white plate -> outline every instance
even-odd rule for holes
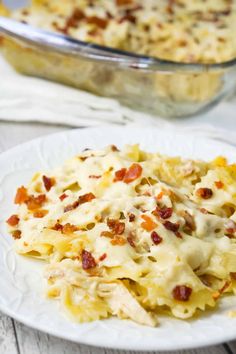
[[[160,326],[156,328],[150,328],[138,325],[130,321],[121,321],[117,319],[112,319],[85,324],[78,324],[70,322],[59,310],[57,301],[50,301],[44,298],[43,292],[42,263],[16,255],[12,249],[12,241],[6,231],[4,220],[14,211],[12,202],[16,188],[22,184],[26,184],[33,173],[39,170],[49,169],[59,164],[64,160],[87,147],[96,148],[111,144],[122,146],[128,143],[140,143],[142,148],[151,151],[158,151],[171,155],[180,155],[186,157],[208,159],[224,154],[232,161],[236,161],[236,149],[226,144],[193,136],[177,135],[172,132],[162,132],[158,129],[152,128],[122,127],[116,128],[107,126],[93,129],[73,130],[38,139],[11,149],[0,156],[0,273],[0,309],[7,314],[29,326],[72,341],[98,346],[132,350],[172,350],[211,345],[236,338],[236,319],[232,319],[227,316],[227,312],[232,309],[236,309],[236,297],[225,298],[217,311],[202,315],[197,319],[185,321],[164,317],[160,317]]]

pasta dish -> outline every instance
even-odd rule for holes
[[[141,150],[137,144],[119,149],[115,146],[110,146],[102,150],[86,150],[66,162],[60,167],[52,171],[43,171],[34,175],[28,186],[20,186],[17,190],[14,203],[18,206],[17,212],[10,216],[7,222],[11,234],[15,241],[16,252],[22,255],[42,259],[46,264],[44,275],[46,282],[46,292],[48,297],[58,299],[69,316],[80,323],[116,316],[122,319],[130,319],[140,324],[151,326],[157,326],[159,316],[166,314],[182,319],[186,319],[217,305],[221,298],[227,293],[233,294],[236,290],[236,165],[229,165],[224,157],[219,157],[210,162],[187,160],[176,157],[163,156],[158,153],[148,153]]]

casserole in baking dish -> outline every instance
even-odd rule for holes
[[[210,107],[233,89],[235,80],[234,60],[236,49],[235,31],[236,23],[235,1],[217,0],[198,1],[190,2],[185,0],[167,1],[158,1],[149,0],[144,3],[139,0],[75,0],[59,1],[34,0],[30,7],[10,12],[6,16],[24,23],[29,34],[32,30],[31,26],[48,31],[44,36],[48,49],[38,47],[37,36],[31,36],[30,46],[25,37],[16,38],[14,30],[7,34],[3,47],[3,51],[8,60],[21,72],[54,80],[96,93],[103,96],[114,97],[134,108],[154,112],[166,116],[183,116],[197,113]],[[65,41],[64,46],[69,43],[76,46],[77,40],[83,42],[72,55],[70,50],[62,52],[54,47],[50,47],[54,33],[60,34],[61,41]],[[86,57],[86,52],[94,47],[100,60]],[[0,21],[0,30],[4,31],[4,24]],[[121,54],[125,57],[124,62],[119,61]]]

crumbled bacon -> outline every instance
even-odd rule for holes
[[[64,212],[67,212],[73,210],[77,208],[79,204],[78,205],[78,201],[77,201],[72,204],[67,205],[64,209]]]
[[[101,175],[89,175],[89,178],[94,179],[100,179],[101,177]]]
[[[18,225],[19,221],[20,220],[18,216],[14,214],[15,215],[10,216],[10,218],[6,221],[8,225],[12,226],[13,227],[17,225]]]
[[[99,261],[103,261],[107,258],[107,254],[105,253],[99,257]]]
[[[226,231],[227,230],[229,231],[227,232],[234,233],[236,230],[236,224],[233,220],[229,219],[225,224]]]
[[[45,210],[42,209],[34,211],[33,216],[36,218],[42,218],[48,214],[48,210]]]
[[[123,222],[118,221],[120,220],[108,219],[107,222],[108,227],[111,229],[114,234],[119,235],[123,234],[125,230],[125,223]]]
[[[154,244],[157,245],[161,243],[163,239],[161,238],[163,237],[159,236],[157,232],[153,231],[151,234],[151,238]]]
[[[189,287],[184,285],[177,285],[172,291],[173,298],[178,301],[188,301],[192,293],[192,288]]]
[[[26,202],[28,198],[28,196],[27,189],[23,186],[19,188],[18,187],[14,202],[16,204],[22,204]]]
[[[181,213],[181,214],[183,217],[185,221],[185,229],[187,229],[187,231],[192,231],[196,230],[196,226],[194,218],[187,210],[186,210]]]
[[[67,205],[64,209],[64,212],[67,212],[75,209],[80,205],[91,201],[95,198],[96,198],[93,193],[88,193],[86,194],[85,194],[81,196],[80,195],[77,201],[76,201],[72,204]]]
[[[135,219],[135,215],[132,213],[130,213],[129,216],[129,222],[133,222]]]
[[[131,247],[135,248],[135,236],[134,232],[130,232],[127,238],[127,240]]]
[[[215,181],[214,183],[217,188],[218,189],[222,189],[224,187],[224,183],[221,181]]]
[[[87,23],[96,25],[98,27],[104,29],[107,27],[108,23],[109,22],[105,19],[95,16],[91,16],[86,18]]]
[[[213,195],[213,191],[209,188],[200,188],[196,190],[196,195],[201,198],[206,199],[210,199]]]
[[[209,214],[209,212],[204,208],[200,208],[199,211],[204,214]]]
[[[123,181],[123,182],[128,184],[132,182],[141,176],[142,172],[142,168],[140,164],[135,163],[131,165],[125,174]]]
[[[119,6],[124,6],[131,5],[133,2],[133,0],[116,0],[116,5]]]
[[[155,215],[159,216],[162,219],[167,219],[171,217],[173,212],[173,208],[164,207],[162,208],[157,207],[155,211]]]
[[[127,170],[126,168],[123,168],[115,172],[115,175],[114,182],[121,181],[123,180]]]
[[[152,218],[147,215],[141,215],[141,218],[145,221],[141,223],[141,227],[147,231],[149,231],[149,232],[153,230],[158,226],[152,219]]]
[[[48,193],[55,184],[55,180],[54,178],[50,178],[44,175],[42,178],[44,186],[47,192],[48,190]]]
[[[92,193],[88,193],[86,194],[85,194],[81,196],[79,196],[78,203],[79,201],[79,205],[89,202],[96,198],[94,194]]]
[[[177,223],[173,223],[169,221],[165,221],[163,224],[166,229],[175,233],[178,232],[179,228],[180,225]]]
[[[66,27],[69,28],[71,27],[76,28],[77,26],[79,21],[83,19],[84,19],[85,15],[84,14],[80,9],[76,8],[68,19],[67,18]]]
[[[96,266],[96,262],[94,258],[90,252],[85,250],[83,250],[81,255],[82,257],[82,268],[85,270],[92,269],[90,268],[95,268]]]
[[[58,231],[62,231],[63,227],[63,225],[62,225],[58,222],[51,228],[54,230]]]
[[[111,150],[114,152],[118,152],[120,150],[116,147],[118,146],[112,145],[111,146]]]
[[[161,200],[164,194],[164,193],[162,190],[157,196],[156,198],[159,200]]]
[[[108,238],[113,238],[114,236],[114,234],[112,232],[108,231],[102,231],[100,235]]]
[[[214,300],[218,300],[218,299],[221,295],[221,294],[225,292],[226,289],[230,286],[232,282],[230,281],[226,281],[223,286],[223,287],[219,289],[219,290],[212,294],[212,296]]]
[[[64,193],[60,196],[59,195],[59,199],[62,201],[68,197],[68,195]]]
[[[30,210],[34,210],[42,207],[46,200],[46,196],[45,194],[41,194],[37,196],[36,197],[32,195],[28,197],[27,202],[26,200],[27,208]]]
[[[16,230],[12,232],[12,237],[15,239],[20,239],[21,238],[21,234],[22,234],[20,230]]]
[[[69,223],[68,223],[64,225],[63,225],[62,229],[62,233],[65,234],[70,234],[78,230],[78,228],[76,226]]]
[[[182,239],[183,238],[181,233],[178,231],[176,231],[175,234],[176,237]]]
[[[136,22],[136,17],[133,15],[129,13],[128,13],[119,19],[119,23],[124,23],[122,22],[127,21],[135,24]]]
[[[236,280],[236,272],[232,272],[230,273],[231,279]]]
[[[124,237],[120,236],[116,235],[118,236],[116,236],[110,241],[112,245],[117,245],[121,246],[125,244],[126,243],[126,239]]]

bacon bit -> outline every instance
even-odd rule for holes
[[[236,272],[231,272],[230,275],[233,280],[236,280]]]
[[[164,193],[162,190],[157,196],[156,198],[159,200],[161,200],[164,194]]]
[[[100,235],[101,236],[103,236],[109,238],[113,238],[114,236],[114,234],[112,232],[108,231],[102,231]]]
[[[134,214],[132,213],[130,213],[129,216],[129,222],[133,222],[135,219],[136,218]]]
[[[71,15],[67,20],[66,24],[65,29],[69,29],[71,27],[76,28],[78,24],[79,21],[83,19],[84,19],[85,15],[84,14],[80,9],[76,8]]]
[[[12,226],[13,227],[17,225],[18,225],[19,221],[20,220],[18,216],[14,214],[15,215],[10,216],[10,218],[6,221],[8,225]]]
[[[34,210],[40,208],[46,200],[46,196],[45,194],[41,194],[37,196],[36,197],[32,195],[28,197],[27,202],[26,200],[27,208],[30,210]]]
[[[118,146],[112,145],[111,144],[111,150],[114,152],[116,152],[121,151],[116,147]]]
[[[61,224],[57,222],[52,228],[54,230],[58,231],[62,231],[63,227],[63,225],[61,225]]]
[[[28,198],[28,196],[27,189],[23,186],[19,188],[18,187],[14,202],[16,204],[22,204],[26,202]]]
[[[79,157],[80,160],[84,162],[87,158],[88,160],[88,156],[86,157]]]
[[[171,15],[175,14],[174,13],[174,7],[173,9],[175,2],[175,0],[168,0],[168,4],[166,8],[166,11]]]
[[[174,231],[172,232],[177,233],[179,229],[179,226],[181,226],[177,223],[173,223],[169,221],[165,221],[163,224],[166,229],[170,231]]]
[[[62,233],[65,234],[70,234],[78,230],[78,228],[76,226],[69,223],[68,223],[62,226]]]
[[[64,209],[64,211],[65,213],[69,211],[73,210],[78,206],[77,202],[66,206]]]
[[[16,239],[20,239],[21,237],[22,232],[20,230],[16,230],[12,232],[12,236],[16,241]]]
[[[125,223],[123,222],[118,221],[120,220],[108,219],[107,222],[108,227],[112,230],[113,234],[118,235],[120,235],[124,233],[125,229]]]
[[[131,165],[127,171],[124,177],[123,182],[128,184],[132,182],[141,176],[142,172],[142,168],[139,164],[135,163]]]
[[[119,19],[119,23],[124,23],[122,22],[127,21],[135,24],[136,22],[136,17],[133,15],[129,13],[127,13],[127,14]]]
[[[89,178],[93,179],[97,179],[101,178],[101,175],[89,175]]]
[[[99,257],[99,261],[103,261],[107,258],[107,254],[105,253]]]
[[[109,22],[105,19],[95,16],[90,16],[92,17],[87,17],[86,19],[87,23],[96,25],[98,27],[104,29],[107,27],[108,23]]]
[[[192,293],[192,288],[189,287],[184,285],[177,285],[172,291],[173,298],[178,301],[188,301]]]
[[[167,219],[171,217],[173,212],[173,208],[163,207],[164,208],[159,208],[157,207],[155,211],[156,214],[153,214],[155,215],[157,214],[161,219]]]
[[[116,0],[116,5],[118,6],[122,6],[131,5],[133,1],[134,0]]]
[[[135,239],[135,235],[134,232],[131,231],[128,236],[127,239],[127,240],[131,247],[135,248],[135,241],[134,243]]]
[[[175,236],[178,238],[182,239],[183,238],[180,232],[178,230],[176,233],[175,231]]]
[[[115,177],[113,181],[115,182],[120,181],[122,181],[124,178],[127,171],[127,169],[125,168],[123,168],[115,172]]]
[[[51,189],[55,184],[55,180],[54,178],[50,178],[44,175],[43,178],[42,176],[44,186],[47,192],[49,192]]]
[[[48,210],[44,210],[40,209],[42,210],[36,210],[33,214],[34,217],[37,218],[42,218],[48,214]]]
[[[196,190],[196,195],[201,198],[206,199],[210,199],[213,195],[213,193],[211,189],[209,188],[200,188]]]
[[[236,223],[232,220],[228,220],[228,221],[225,226],[226,227],[225,231],[226,231],[228,237],[233,237],[233,235],[236,231]]]
[[[153,230],[158,226],[152,219],[152,218],[146,215],[141,215],[141,218],[145,221],[141,223],[141,227],[147,231],[149,231],[149,232]]]
[[[94,258],[91,253],[85,250],[82,250],[82,255],[81,253],[82,259],[82,268],[85,270],[92,269],[90,268],[95,268],[96,266],[96,262]]]
[[[125,244],[126,243],[126,239],[123,237],[120,236],[116,236],[110,241],[112,245],[117,245],[121,246]]]
[[[87,194],[80,196],[77,201],[76,201],[72,204],[68,205],[64,208],[64,212],[67,212],[75,209],[80,205],[91,201],[96,198],[94,194],[92,193],[87,193]]]
[[[68,197],[68,195],[64,193],[58,198],[62,201]]]
[[[189,231],[194,231],[196,230],[196,226],[194,218],[194,217],[186,210],[181,213],[181,214],[183,217],[185,221],[185,226],[188,232]]]
[[[153,231],[151,234],[151,238],[154,244],[157,245],[161,243],[163,239],[161,239],[163,238],[156,233],[158,232]]]
[[[94,194],[92,193],[89,193],[85,194],[79,197],[79,200],[78,198],[79,205],[89,202],[90,202],[94,199],[96,198]]]
[[[209,212],[204,208],[200,208],[199,211],[204,214],[209,214]]]
[[[215,301],[220,297],[222,293],[224,293],[225,290],[231,285],[231,281],[226,281],[222,288],[219,289],[219,290],[212,294],[212,296]]]
[[[215,181],[214,183],[215,185],[218,189],[222,189],[224,187],[224,183],[221,181]]]
[[[28,243],[24,242],[23,244],[26,248],[28,245]]]

